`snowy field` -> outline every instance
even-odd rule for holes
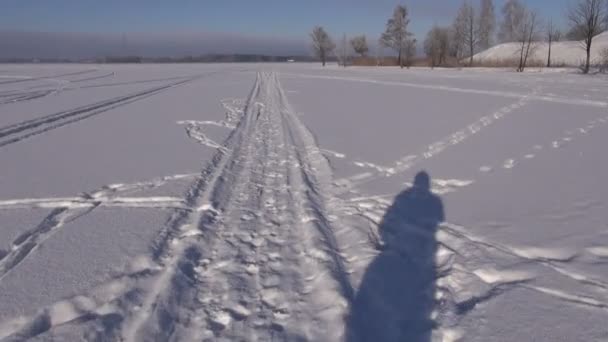
[[[343,68],[312,65],[227,64],[223,65],[0,65],[0,341],[178,341],[608,341],[608,102],[608,79],[565,72],[515,74],[509,71]]]

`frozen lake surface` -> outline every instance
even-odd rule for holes
[[[514,73],[502,70],[449,70],[321,67],[313,64],[121,65],[0,65],[0,340],[221,341],[595,341],[608,339],[608,153],[608,77],[578,75],[571,71]]]

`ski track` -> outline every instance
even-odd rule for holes
[[[124,96],[119,97],[66,111],[51,114],[10,125],[0,128],[0,147],[6,146],[43,133],[98,115],[117,108],[158,94],[162,92],[197,80],[206,75],[199,75],[185,80],[181,80],[170,84],[156,87]]]
[[[331,195],[331,169],[310,133],[293,112],[275,73],[260,73],[240,119],[212,160],[195,181],[183,201],[185,208],[177,208],[170,216],[145,262],[139,262],[133,273],[121,275],[83,295],[61,301],[28,318],[19,318],[0,326],[0,336],[33,336],[63,324],[75,324],[85,316],[93,320],[85,334],[86,338],[105,340],[246,340],[339,340],[343,333],[344,316],[354,292],[350,280],[347,248],[342,251],[339,237],[350,235],[337,219],[342,203]],[[120,315],[119,323],[110,327],[103,325],[103,317]]]
[[[306,74],[286,73],[285,75],[302,78],[306,78],[332,80],[347,81],[361,83],[365,83],[381,85],[398,86],[432,90],[438,90],[452,92],[501,97],[507,98],[524,99],[539,101],[572,105],[597,107],[600,108],[608,108],[608,102],[587,100],[573,98],[566,98],[546,96],[538,94],[533,95],[501,91],[493,91],[477,89],[463,88],[454,87],[439,85],[410,83],[398,81],[384,81],[366,78],[359,78],[335,76],[310,75]]]
[[[7,81],[0,81],[0,85],[35,81],[42,80],[57,80],[63,77],[81,75],[89,73],[96,72],[98,69],[89,69],[85,70],[67,73],[49,76],[45,76],[35,77],[26,76],[6,75],[0,76],[0,78],[11,78]]]
[[[524,247],[511,246],[492,241],[470,233],[468,228],[447,222],[441,224],[436,237],[441,248],[437,251],[437,266],[439,277],[437,281],[439,304],[439,323],[446,324],[441,328],[448,328],[457,324],[458,316],[469,311],[479,304],[516,287],[523,287],[554,298],[585,307],[600,309],[608,311],[608,282],[580,272],[570,265],[571,261],[597,260],[603,256],[592,248],[576,251],[556,248]],[[351,199],[346,214],[365,218],[377,230],[384,213],[391,202],[385,195]],[[579,293],[569,293],[556,288],[550,288],[534,285],[534,281],[542,272],[530,272],[528,265],[539,267],[579,284],[580,288]],[[491,260],[500,260],[503,265],[506,260],[511,266],[503,266],[499,269],[491,266]],[[378,231],[372,234],[379,237]],[[374,242],[379,243],[379,238]]]
[[[525,106],[533,96],[541,90],[537,87],[528,96],[524,96],[514,103],[505,106],[488,115],[482,117],[463,128],[439,140],[428,145],[416,154],[409,154],[397,160],[389,166],[380,166],[372,163],[355,161],[354,164],[360,167],[367,167],[372,169],[371,171],[336,180],[333,184],[340,188],[342,193],[347,192],[354,188],[379,178],[388,177],[407,171],[422,161],[436,156],[443,153],[450,148],[467,140],[478,133],[483,129],[493,124]]]
[[[164,177],[145,182],[130,184],[112,184],[76,197],[0,200],[0,210],[15,210],[41,208],[46,209],[52,209],[39,225],[23,233],[12,242],[10,251],[0,258],[0,281],[6,276],[41,245],[63,227],[67,223],[72,222],[100,207],[136,208],[175,209],[189,210],[182,198],[161,196],[155,197],[125,197],[117,195],[157,188],[175,180],[190,178],[194,175],[183,174]]]

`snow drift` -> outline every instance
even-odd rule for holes
[[[558,66],[563,65],[576,66],[582,64],[586,57],[584,46],[582,41],[563,41],[552,43],[551,51],[552,55],[551,60],[552,65]],[[518,57],[518,53],[521,45],[517,42],[499,44],[473,56],[476,63],[487,62],[505,61]],[[608,32],[604,32],[594,38],[591,53],[591,63],[594,64],[598,63],[600,59],[600,54],[602,50],[608,48]],[[535,44],[535,48],[529,60],[544,62],[548,61],[547,60],[549,44],[546,42],[539,42]]]

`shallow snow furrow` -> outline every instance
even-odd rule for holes
[[[15,210],[40,208],[53,210],[37,227],[23,233],[13,241],[11,250],[5,255],[0,258],[0,281],[32,253],[37,248],[61,229],[64,224],[72,222],[100,207],[141,208],[175,209],[189,211],[190,207],[185,205],[183,199],[170,197],[118,197],[119,194],[159,187],[171,181],[193,177],[186,173],[183,175],[174,175],[155,179],[151,181],[132,184],[112,184],[78,197],[6,200],[0,201],[0,210]]]
[[[56,92],[56,90],[51,90],[33,91],[22,93],[13,94],[5,95],[0,95],[0,97],[9,97],[7,99],[0,101],[0,105],[25,101],[41,98],[47,96]]]
[[[89,69],[85,70],[67,73],[49,76],[33,77],[26,76],[22,77],[16,76],[3,76],[2,78],[6,77],[14,79],[6,81],[0,81],[0,85],[3,84],[10,84],[14,83],[27,82],[41,80],[52,80],[60,78],[60,77],[73,76],[85,74],[95,72],[98,70],[96,69]]]
[[[578,257],[588,252],[554,248],[513,246],[490,240],[474,234],[464,227],[446,222],[440,225],[436,235],[428,238],[437,241],[439,248],[436,255],[437,293],[437,322],[444,328],[457,324],[461,316],[480,304],[515,288],[526,288],[559,300],[591,308],[605,309],[608,304],[608,283],[592,275],[577,270],[571,263],[575,261],[585,261]],[[353,215],[359,215],[369,220],[377,230],[383,214],[389,204],[381,195],[368,198],[359,198],[352,200],[347,212]],[[541,286],[547,277],[561,277],[564,281],[580,285],[575,293],[571,290],[565,290]]]
[[[200,280],[203,286],[197,297],[200,303],[197,311],[202,313],[200,328],[204,333],[198,337],[222,336],[226,338],[270,339],[273,327],[266,325],[266,321],[282,308],[275,308],[273,300],[264,297],[278,284],[271,284],[268,278],[281,273],[282,265],[274,265],[271,271],[268,266],[268,260],[262,258],[276,252],[268,240],[266,222],[277,210],[266,203],[272,198],[277,199],[271,192],[277,189],[273,184],[280,177],[268,177],[272,171],[280,175],[278,155],[275,151],[281,141],[268,108],[255,103],[268,103],[269,87],[265,74],[261,74],[262,89],[259,95],[250,100],[248,107],[255,110],[246,114],[256,116],[256,123],[251,142],[246,152],[250,157],[242,162],[247,162],[235,186],[239,195],[234,200],[234,204],[225,212],[220,235],[215,248],[216,252],[207,259],[199,274]],[[276,232],[278,237],[283,232]],[[293,302],[287,300],[282,303]]]
[[[125,96],[118,97],[110,100],[104,101],[67,111],[56,113],[10,125],[0,128],[0,147],[5,146],[42,133],[76,122],[98,115],[117,108],[143,99],[160,93],[166,90],[191,82],[200,78],[202,76],[198,76],[170,84],[150,89]]]
[[[348,297],[352,291],[337,239],[333,234],[323,187],[331,183],[330,169],[311,136],[294,117],[287,104],[275,74],[261,73],[258,78],[241,119],[229,138],[199,182],[194,184],[187,201],[193,210],[176,212],[167,225],[167,232],[157,247],[156,259],[162,267],[162,272],[150,279],[142,298],[128,306],[138,306],[138,311],[126,310],[122,336],[126,340],[168,340],[218,338],[257,340],[290,340],[295,338],[315,340],[341,336],[342,332],[334,328],[342,324]]]
[[[347,268],[340,252],[340,248],[332,227],[328,214],[327,200],[324,196],[324,192],[331,188],[331,169],[328,162],[323,156],[312,135],[299,121],[289,106],[284,93],[281,88],[280,93],[281,104],[283,108],[282,112],[292,144],[295,148],[295,154],[300,166],[301,175],[306,187],[307,204],[315,219],[315,225],[322,236],[322,241],[326,244],[327,250],[332,260],[331,265],[332,272],[341,287],[342,295],[349,301],[354,298],[354,291],[347,272]]]
[[[528,96],[523,96],[517,101],[502,107],[490,114],[482,117],[459,130],[445,137],[426,146],[416,154],[410,154],[399,159],[389,166],[380,166],[370,163],[358,163],[363,167],[368,167],[371,165],[373,169],[368,172],[341,179],[335,181],[335,184],[344,192],[361,185],[382,177],[389,177],[406,171],[423,161],[443,153],[451,147],[458,145],[476,135],[486,127],[491,125],[504,118],[528,104],[530,99],[540,90],[537,86]]]
[[[314,75],[300,74],[286,74],[294,77],[334,80],[383,85],[398,86],[416,88],[420,89],[435,90],[462,93],[520,99],[523,98],[528,98],[532,100],[555,103],[604,108],[608,107],[608,102],[578,99],[574,98],[568,98],[545,96],[536,94],[532,95],[503,91],[498,91],[453,87],[441,85],[411,83],[396,81],[384,81],[372,79],[335,76]]]
[[[506,261],[510,260],[513,265],[526,265],[530,264],[551,269],[559,274],[588,288],[594,290],[595,295],[600,295],[599,299],[592,298],[591,295],[580,295],[572,294],[556,289],[548,289],[540,292],[569,302],[572,298],[579,298],[579,304],[603,308],[608,304],[608,284],[602,281],[580,273],[571,269],[567,264],[579,255],[575,252],[537,248],[514,247],[488,241],[480,237],[464,232],[464,228],[453,224],[446,223],[441,225],[441,229],[438,239],[441,245],[460,251],[467,252],[463,256],[466,262],[463,266],[481,280],[493,286],[507,284],[507,288],[515,286],[522,286],[526,288],[538,290],[538,287],[530,282],[537,276],[537,272],[525,271],[518,271],[516,267],[511,267],[506,270],[500,271],[487,269],[487,258]]]
[[[48,198],[25,199],[11,200],[0,200],[0,210],[17,209],[24,209],[47,208],[51,209],[64,207],[69,208],[76,208],[100,206],[107,207],[132,208],[165,208],[188,209],[183,203],[181,198],[161,196],[155,197],[129,197],[97,198],[94,199],[82,197]]]
[[[178,322],[188,325],[192,315],[188,307],[193,304],[197,281],[194,277],[194,269],[202,257],[201,250],[206,253],[212,253],[212,247],[217,237],[217,228],[222,222],[222,218],[217,216],[229,209],[233,196],[237,194],[234,186],[238,168],[243,167],[239,160],[248,158],[248,146],[252,137],[253,123],[252,115],[245,115],[226,140],[224,150],[218,150],[207,167],[188,192],[185,202],[191,207],[192,211],[178,211],[172,215],[153,247],[153,257],[162,267],[160,274],[152,279],[144,296],[136,302],[128,305],[129,309],[123,313],[126,317],[122,329],[122,335],[125,340],[132,341],[144,338],[166,340],[177,334]],[[258,78],[249,98],[255,98],[259,91],[260,82]],[[137,311],[133,311],[133,306],[141,307]],[[246,112],[252,113],[253,107]],[[174,292],[176,285],[180,289]],[[162,320],[163,327],[158,326]],[[128,303],[130,298],[124,298]]]
[[[116,73],[114,72],[110,72],[101,75],[88,77],[80,79],[72,80],[71,79],[70,83],[77,83],[81,82],[90,81],[107,78],[115,76]]]
[[[31,230],[23,233],[14,240],[12,244],[11,249],[0,261],[0,281],[12,270],[16,267],[41,244],[58,230],[62,226],[67,222],[87,213],[90,212],[90,208],[80,209],[58,208],[52,211],[40,224]]]

